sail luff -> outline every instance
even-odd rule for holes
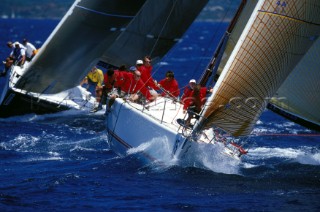
[[[220,75],[220,76],[213,89],[212,95],[209,97],[206,103],[202,112],[202,115],[199,121],[195,127],[195,131],[200,131],[209,121],[208,119],[209,115],[214,115],[215,111],[210,111],[211,108],[213,108],[213,104],[215,103],[215,99],[218,94],[219,88],[221,87],[223,79],[225,78],[232,64],[232,60],[228,60],[223,70]],[[240,43],[238,41],[238,45],[236,45],[230,57],[231,58],[235,58],[236,53],[239,51],[240,47]],[[248,32],[249,27],[252,25],[254,19],[250,17],[249,21],[251,21],[246,25],[246,29],[244,31]],[[260,8],[263,2],[264,1],[259,1],[260,4],[256,4],[256,8]],[[247,35],[243,33],[239,39],[240,40],[244,40],[244,37]],[[223,104],[225,105],[221,105],[221,107],[228,107],[228,104]],[[252,14],[252,16],[257,15],[257,9],[255,9],[255,14]],[[227,98],[225,98],[225,102],[230,100]],[[214,106],[214,108],[219,108],[216,106]]]
[[[232,33],[230,34],[229,35],[229,39],[227,43],[227,45],[223,54],[225,54],[224,55],[219,65],[217,72],[218,75],[220,75],[231,54],[243,31],[247,23],[250,18],[253,11],[258,1],[254,0],[247,0],[242,12],[233,27]]]
[[[246,135],[250,133],[255,123],[266,106],[269,98],[273,95],[295,66],[308,50],[314,41],[312,37],[319,35],[320,31],[318,24],[320,19],[319,4],[315,1],[291,1],[286,4],[277,5],[274,1],[266,0],[258,2],[240,38],[222,72],[222,73],[214,89],[213,95],[209,98],[202,114],[203,118],[199,122],[199,127],[207,128],[213,125],[223,129],[235,136]],[[309,13],[315,14],[315,17],[310,16]]]
[[[222,54],[226,48],[228,41],[233,30],[238,20],[246,6],[247,0],[242,0],[241,3],[238,8],[235,15],[230,24],[224,35],[221,39],[219,44],[214,53],[214,55],[211,60],[207,68],[204,72],[200,78],[199,83],[202,86],[206,86],[208,82],[211,83],[214,81],[209,78],[214,79],[214,78],[216,74],[223,55]]]

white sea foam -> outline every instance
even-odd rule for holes
[[[251,160],[255,160],[268,159],[275,158],[290,159],[294,161],[302,164],[319,165],[320,165],[320,149],[315,152],[309,147],[299,147],[299,149],[290,148],[268,147],[259,147],[257,148],[251,149],[250,148],[249,153],[246,157],[247,157]]]
[[[218,173],[233,174],[239,174],[239,167],[240,161],[230,157],[223,153],[223,147],[219,145],[198,144],[198,147],[193,149],[190,153],[187,158],[181,159],[177,159],[172,156],[172,151],[169,144],[167,137],[159,137],[153,139],[150,141],[142,144],[135,148],[132,148],[127,151],[128,154],[135,154],[141,152],[152,152],[152,155],[160,161],[162,169],[177,165],[185,167],[185,166],[189,166],[208,169]],[[188,159],[193,158],[190,160]]]
[[[76,145],[74,148],[70,149],[70,152],[78,151],[89,152],[95,152],[98,150],[95,148],[88,148]]]
[[[282,158],[291,159],[296,158],[299,154],[303,153],[300,150],[291,148],[284,148],[274,147],[276,148],[268,147],[257,147],[259,148],[251,149],[250,149],[248,157],[259,159],[276,158]]]
[[[231,174],[239,174],[240,160],[238,160],[229,156],[224,153],[224,146],[219,144],[214,145],[206,144],[199,144],[197,149],[196,147],[195,151],[195,155],[198,155],[197,159],[200,165],[202,165],[206,168],[213,171],[218,173]]]
[[[61,157],[56,157],[50,156],[52,157],[36,157],[32,158],[22,161],[23,162],[27,162],[42,161],[60,161],[64,159]]]
[[[258,120],[256,124],[259,125],[265,124],[260,120]]]
[[[250,164],[252,163],[243,162],[242,165],[242,167],[248,169],[257,167],[260,165]]]
[[[141,152],[152,152],[152,156],[153,156],[158,159],[166,165],[173,165],[174,161],[172,157],[172,150],[170,149],[168,139],[165,137],[155,137],[157,138],[153,138],[151,141],[147,142],[144,143],[135,148],[131,148],[126,152],[129,154],[135,154]]]
[[[306,154],[298,155],[296,159],[296,161],[302,164],[315,165],[320,165],[320,153],[316,153],[314,154]]]
[[[48,154],[53,156],[56,157],[60,156],[61,155],[57,152],[50,152],[52,151],[48,152]]]
[[[23,152],[29,152],[37,143],[37,142],[41,139],[33,136],[27,135],[21,134],[23,135],[18,135],[16,138],[10,141],[2,142],[0,144],[1,147],[7,150],[13,150]]]

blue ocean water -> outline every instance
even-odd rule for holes
[[[254,134],[241,142],[250,151],[239,164],[221,159],[209,160],[211,152],[203,149],[203,159],[208,168],[185,167],[171,161],[166,166],[155,164],[143,164],[135,156],[135,151],[131,151],[126,157],[119,157],[108,147],[103,114],[82,114],[75,111],[69,111],[48,115],[36,115],[32,114],[0,120],[0,211],[160,211],[320,211],[320,135],[316,132],[309,130],[266,110],[263,114],[254,130]],[[198,78],[215,48],[207,49],[209,45],[216,45],[226,26],[225,24],[195,22],[183,41],[163,59],[160,65],[155,66],[155,78],[160,80],[167,69],[173,69],[181,87],[191,78]],[[9,40],[19,40],[26,37],[39,48],[58,22],[50,20],[20,20],[0,19],[0,55],[3,59],[10,53],[5,44]],[[214,34],[214,38],[209,37]]]

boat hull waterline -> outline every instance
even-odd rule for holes
[[[182,109],[183,105],[170,99],[161,97],[154,102],[144,106],[120,98],[115,101],[110,112],[106,113],[106,122],[108,137],[108,142],[111,149],[115,151],[118,155],[123,156],[132,153],[138,153],[145,160],[151,162],[155,161],[160,162],[182,160],[184,164],[194,165],[198,156],[192,152],[197,149],[199,145],[210,145],[222,149],[223,156],[230,157],[236,160],[240,160],[238,148],[231,149],[224,144],[216,141],[209,135],[199,136],[198,140],[194,140],[191,135],[191,129],[179,125],[176,120],[185,118],[185,114],[183,114]]]

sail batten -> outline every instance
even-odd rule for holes
[[[319,36],[320,32],[320,16],[319,3],[314,0],[297,0],[288,2],[283,5],[278,5],[275,1],[265,0],[257,3],[250,18],[231,55],[225,65],[218,81],[214,89],[214,93],[209,99],[202,114],[204,118],[199,122],[199,126],[203,128],[207,128],[213,125],[222,129],[236,136],[248,135],[252,130],[254,125],[265,108],[269,100],[274,94],[314,42],[313,37]]]

